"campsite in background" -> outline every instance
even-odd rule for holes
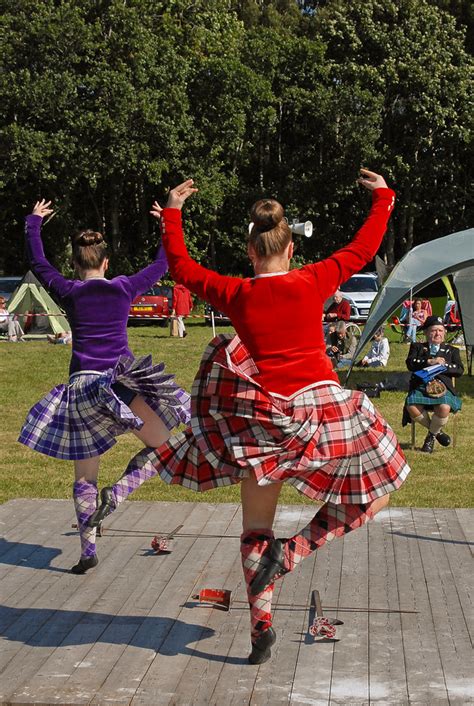
[[[29,337],[46,337],[47,335],[66,334],[70,332],[69,323],[59,307],[32,272],[28,271],[8,301],[7,306],[9,313],[16,316],[25,334]]]

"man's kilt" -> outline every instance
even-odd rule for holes
[[[156,450],[148,449],[133,459],[138,468],[151,463],[166,483],[181,485],[195,491],[203,491],[239,482],[253,470],[260,485],[278,482],[289,482],[310,499],[337,503],[367,503],[400,487],[410,470],[393,431],[362,392],[343,389],[336,382],[328,381],[299,391],[289,399],[268,392],[252,378],[258,369],[238,336],[221,335],[212,340],[204,354],[192,390],[190,428],[174,436]]]

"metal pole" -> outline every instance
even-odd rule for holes
[[[217,336],[216,335],[215,321],[214,312],[212,308],[211,311],[211,320],[213,333],[213,337]]]

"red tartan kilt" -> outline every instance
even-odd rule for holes
[[[206,349],[192,389],[192,425],[184,432],[173,437],[150,458],[165,482],[179,484],[198,492],[239,482],[253,469],[260,485],[278,482],[289,482],[310,499],[337,503],[367,503],[398,488],[410,471],[393,431],[364,393],[345,389],[330,381],[300,392],[288,399],[271,394],[251,378],[256,371],[255,365],[237,336],[222,335],[215,338]]]

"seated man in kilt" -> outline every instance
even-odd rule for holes
[[[403,426],[414,420],[429,430],[425,439],[421,450],[426,453],[433,453],[435,438],[442,446],[449,446],[451,442],[450,436],[441,430],[447,424],[450,412],[458,412],[461,408],[461,400],[456,394],[453,383],[452,378],[461,376],[464,370],[458,349],[444,342],[446,330],[441,317],[429,316],[422,328],[425,332],[427,342],[411,344],[406,362],[408,369],[414,373],[430,366],[439,364],[445,366],[447,370],[435,376],[433,380],[428,383],[423,382],[416,374],[411,376],[410,385],[403,416]],[[432,411],[431,419],[428,411]]]

